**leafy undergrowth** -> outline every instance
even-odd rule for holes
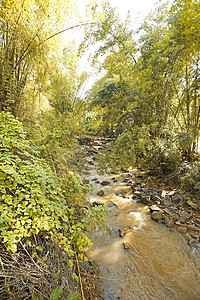
[[[88,217],[81,218],[80,208],[88,190],[79,176],[72,173],[68,170],[59,176],[55,174],[45,160],[41,158],[39,152],[28,140],[21,123],[9,113],[0,113],[0,212],[0,232],[1,280],[0,299],[28,299],[33,292],[38,292],[48,298],[51,291],[61,283],[64,288],[63,298],[76,290],[76,284],[73,288],[70,283],[75,281],[70,277],[80,280],[75,267],[78,260],[84,262],[85,257],[83,254],[85,247],[92,245],[85,232],[91,225]]]
[[[0,163],[0,188],[1,206],[0,233],[2,241],[6,244],[8,251],[17,252],[17,245],[20,241],[30,237],[34,234],[38,234],[41,231],[47,231],[50,235],[58,237],[66,252],[70,253],[70,242],[66,237],[70,229],[69,216],[72,218],[74,210],[70,206],[80,203],[81,199],[86,191],[80,179],[69,172],[63,178],[58,178],[44,160],[38,157],[37,152],[33,151],[21,125],[12,115],[2,113],[0,119],[0,148],[1,152]],[[82,242],[84,239],[87,245],[87,236],[82,236]]]
[[[191,161],[187,161],[184,155],[188,146],[184,144],[184,136],[181,141],[180,135],[167,132],[168,133],[159,138],[154,138],[151,136],[149,127],[144,126],[142,127],[135,127],[132,131],[128,131],[120,135],[116,140],[109,143],[98,157],[99,163],[99,171],[105,170],[110,168],[111,170],[116,171],[123,169],[135,164],[147,172],[149,176],[153,175],[162,178],[167,181],[175,183],[183,188],[196,193],[200,193],[200,163],[199,154],[195,152],[195,155]]]

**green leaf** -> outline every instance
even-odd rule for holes
[[[39,294],[33,293],[32,296],[32,300],[41,300],[41,298]]]
[[[5,180],[6,178],[6,174],[5,173],[0,171],[0,178],[1,180]]]
[[[37,246],[36,248],[37,250],[42,252],[43,250],[44,249],[40,246]]]
[[[61,284],[60,286],[59,286],[51,293],[50,300],[57,300],[62,292],[63,288]]]
[[[79,298],[80,294],[77,292],[76,292],[72,294],[67,297],[67,300],[77,300]]]
[[[2,168],[2,169],[5,173],[10,174],[14,174],[15,172],[14,168],[9,165],[4,165],[0,167]]]

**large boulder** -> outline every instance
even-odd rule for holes
[[[172,199],[171,197],[173,203],[175,204],[179,204],[181,202],[182,198],[179,194],[175,193],[176,194],[172,195]]]
[[[164,224],[168,227],[172,227],[174,225],[174,221],[173,220],[170,216],[166,215],[164,217]]]
[[[160,211],[153,211],[151,215],[151,217],[154,221],[158,221],[162,220],[163,216],[163,213]]]
[[[150,195],[146,195],[141,197],[141,202],[144,204],[150,204],[151,199]]]

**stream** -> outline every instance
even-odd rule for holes
[[[86,171],[84,176],[93,184],[93,190],[92,194],[88,195],[88,201],[109,206],[109,215],[107,218],[107,228],[101,231],[97,230],[91,236],[94,245],[90,255],[90,259],[98,264],[100,273],[99,287],[100,291],[100,296],[94,299],[113,300],[121,299],[126,300],[200,300],[200,252],[197,248],[189,246],[186,241],[180,233],[152,220],[147,206],[132,199],[132,190],[125,182],[123,173],[118,175],[98,175],[95,169],[95,162],[92,157],[87,157],[87,162],[85,166]],[[133,181],[137,179],[138,170],[131,169],[130,172]],[[108,181],[110,184],[105,186],[100,183]],[[100,195],[96,195],[100,191]]]

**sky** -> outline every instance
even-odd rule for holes
[[[168,1],[166,0],[161,1],[157,0],[110,0],[110,2],[112,6],[117,8],[117,12],[118,12],[121,19],[124,20],[126,17],[128,11],[130,10],[130,13],[132,21],[134,21],[136,28],[140,24],[145,17],[151,12],[151,9],[153,11],[155,6],[160,2],[164,3]],[[169,4],[171,5],[173,1],[174,0],[168,0]]]
[[[155,6],[160,2],[167,2],[167,1],[167,0],[111,0],[110,1],[111,6],[115,7],[117,12],[119,16],[122,21],[125,21],[128,11],[130,11],[132,29],[134,30],[138,28],[142,23],[144,19],[151,11],[152,10],[153,11]],[[82,38],[84,30],[80,28],[79,28],[73,31],[73,37],[74,37],[76,41],[80,42]],[[84,11],[90,0],[77,0],[77,3],[79,7],[80,11]],[[96,2],[100,4],[102,0],[93,0],[93,2]],[[68,36],[72,33],[70,32],[65,32],[67,33],[63,37]],[[168,0],[169,3],[171,4],[174,0]],[[83,20],[84,22],[84,16],[83,18],[82,22]],[[87,17],[86,20],[87,22]],[[74,22],[77,23],[79,22]]]
[[[128,11],[130,10],[131,15],[132,19],[139,18],[137,17],[141,18],[145,17],[153,8],[156,1],[157,0],[110,0],[110,4],[111,3],[113,7],[116,7],[118,12],[121,18],[122,17],[124,19]]]
[[[135,28],[131,28],[134,29],[138,28],[143,19],[148,15],[156,2],[156,0],[110,0],[110,4],[114,7],[116,7],[118,13],[121,20],[123,21],[126,19],[128,11],[130,10],[131,19],[132,23]],[[91,69],[88,64],[87,60],[83,58],[79,63],[79,69],[80,73],[84,70],[86,70],[92,73]],[[94,81],[94,77],[96,80],[96,75],[95,77],[91,76],[84,87],[80,94],[85,94],[86,90],[90,88]],[[77,0],[80,1],[80,6],[86,5],[84,4],[87,3],[87,0]],[[98,4],[98,2],[100,0],[96,0]]]
[[[121,20],[123,21],[126,19],[128,11],[130,11],[131,21],[132,26],[131,26],[133,30],[137,29],[141,24],[146,16],[151,12],[151,9],[153,11],[156,4],[157,4],[162,1],[156,0],[110,0],[110,2],[111,6],[115,7],[118,13]],[[83,58],[79,63],[79,70],[81,74],[82,70],[89,71],[90,74],[90,68],[86,58]],[[81,39],[81,35],[79,35],[81,32],[80,28],[79,30],[74,31],[74,39],[80,41]],[[85,6],[88,2],[88,0],[78,0],[79,5],[80,3],[80,8]],[[94,79],[90,78],[86,89],[91,86],[93,80]],[[171,4],[174,0],[169,0],[167,1]],[[99,0],[95,0],[97,3],[101,1]],[[161,2],[165,2],[168,0],[164,0]],[[93,73],[92,70],[91,73]]]

